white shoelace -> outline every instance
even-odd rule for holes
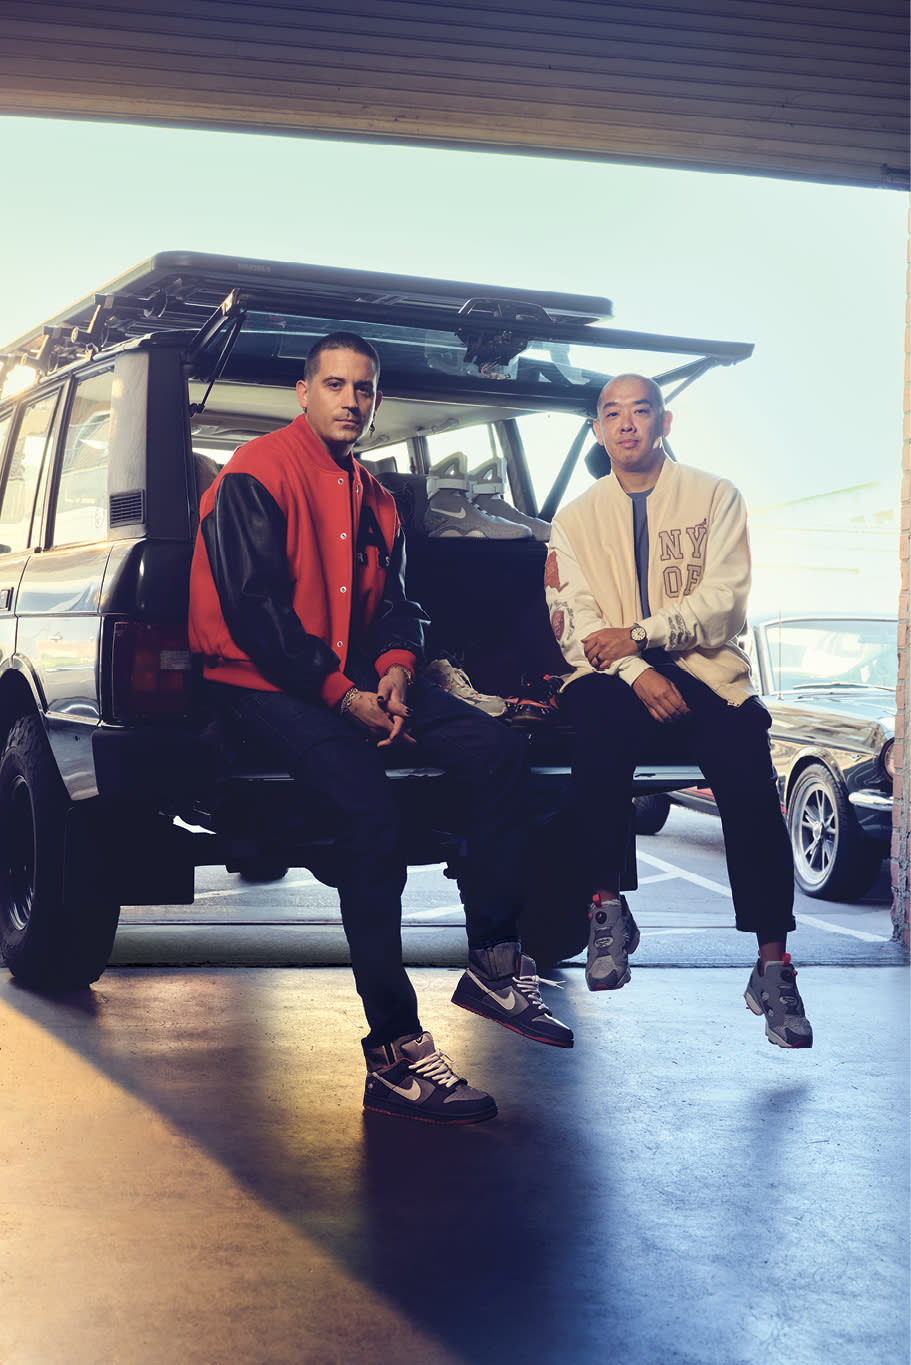
[[[564,989],[564,983],[542,978],[537,975],[517,976],[513,978],[515,986],[520,991],[535,1004],[545,1008],[539,987],[543,984],[560,989]]]
[[[454,1073],[454,1065],[451,1059],[443,1052],[436,1050],[425,1058],[410,1065],[409,1069],[417,1074],[425,1077],[435,1084],[450,1088],[465,1081]]]

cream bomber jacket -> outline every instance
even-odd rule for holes
[[[612,475],[606,475],[554,517],[545,577],[546,597],[553,632],[571,671],[563,677],[566,683],[593,671],[585,656],[581,640],[600,628],[642,624],[648,635],[648,648],[661,647],[675,657],[674,661],[735,706],[755,693],[747,657],[735,642],[745,625],[751,566],[745,502],[738,491],[728,480],[666,459],[646,504],[649,532],[648,590],[652,615],[643,618],[635,562],[632,501]],[[636,654],[608,666],[604,671],[619,674],[630,686],[649,665]]]

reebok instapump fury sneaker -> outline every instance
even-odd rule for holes
[[[484,1018],[490,1019],[532,1040],[563,1048],[572,1048],[574,1040],[572,1030],[553,1016],[541,997],[535,961],[521,952],[518,942],[496,944],[493,948],[469,950],[469,966],[459,980],[452,998],[453,1003]]]
[[[368,1070],[365,1087],[364,1108],[369,1111],[436,1124],[469,1124],[496,1117],[498,1110],[493,1097],[468,1085],[455,1071],[451,1059],[436,1048],[430,1032],[401,1037],[381,1047],[364,1049]]]
[[[640,933],[625,898],[621,896],[618,900],[594,900],[589,908],[590,927],[585,977],[589,991],[618,990],[631,979],[627,957],[639,947]]]
[[[754,967],[744,994],[747,1007],[757,1016],[764,1016],[766,1034],[770,1043],[788,1049],[813,1047],[813,1030],[805,1015],[804,1006],[796,984],[797,970],[792,966],[790,954],[785,953],[781,961],[767,962],[761,973],[759,960]]]

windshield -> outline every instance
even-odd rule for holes
[[[884,687],[894,691],[897,683],[897,625],[895,621],[879,619],[814,620],[803,619],[768,623],[763,628],[773,691],[785,691],[807,686],[843,685]]]

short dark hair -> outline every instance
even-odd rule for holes
[[[309,384],[320,367],[320,358],[323,352],[329,350],[349,350],[369,358],[374,364],[377,381],[380,373],[380,358],[375,348],[361,336],[352,332],[337,331],[320,338],[309,351],[306,358],[304,378]]]

